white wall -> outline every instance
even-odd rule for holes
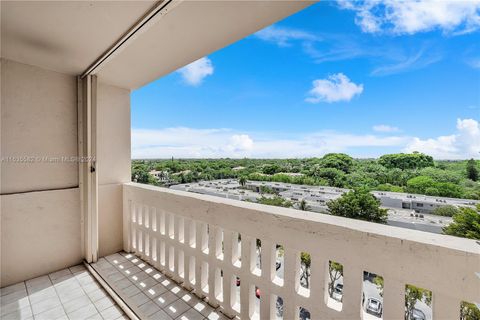
[[[60,190],[35,192],[5,195],[0,197],[1,205],[1,287],[35,277],[77,264],[82,262],[79,199],[79,188]]]
[[[49,273],[80,262],[83,258],[81,250],[81,218],[78,182],[78,162],[49,162],[37,160],[25,163],[2,161],[1,166],[1,286]],[[51,158],[77,156],[77,86],[75,77],[3,59],[1,65],[1,157],[23,156],[46,157]],[[122,183],[130,181],[130,90],[101,84],[99,80],[97,95],[97,168],[99,187],[99,242],[100,256],[121,250],[123,242],[122,235]]]
[[[123,243],[122,228],[122,183],[130,181],[131,152],[130,147],[130,91],[101,83],[100,78],[97,93],[97,152],[98,198],[99,230],[99,255],[104,256],[122,250]]]
[[[45,157],[51,158],[77,156],[77,118],[76,81],[74,76],[70,76],[7,60],[1,59],[1,157]],[[66,188],[78,186],[78,165],[74,162],[64,162],[50,163],[44,160],[36,160],[31,163],[25,163],[1,161],[1,194]]]
[[[76,81],[74,76],[66,75],[3,59],[1,63],[1,146],[0,151],[2,159],[1,170],[1,286],[47,273],[81,262],[82,258],[80,238],[81,234],[78,183],[78,165],[74,162],[49,162],[44,159],[36,159],[32,162],[17,162],[7,161],[6,157],[36,157],[49,159],[63,157],[77,156],[77,118]]]

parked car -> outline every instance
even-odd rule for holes
[[[379,300],[374,298],[370,298],[367,300],[366,311],[366,312],[377,316],[380,317],[382,314],[382,302]]]
[[[255,291],[255,294],[258,299],[260,299],[260,289],[257,287]]]
[[[336,300],[341,302],[343,298],[343,284],[339,283],[334,287],[332,298]]]
[[[411,320],[426,320],[426,316],[425,316],[424,312],[418,309],[413,309],[412,312],[410,319]]]
[[[281,266],[281,262],[277,261],[276,264],[276,270],[279,270]]]
[[[240,278],[238,277],[236,277],[236,286],[240,286]]]

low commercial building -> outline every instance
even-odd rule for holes
[[[271,197],[276,194],[293,203],[294,208],[298,208],[301,201],[305,201],[309,211],[320,213],[328,213],[327,203],[340,197],[351,190],[326,186],[316,186],[298,185],[278,182],[258,181],[247,181],[245,185],[241,186],[236,179],[224,179],[220,180],[204,181],[196,183],[173,185],[169,188],[231,199],[254,202],[261,197]],[[430,214],[438,207],[449,205],[460,207],[473,207],[480,201],[465,199],[446,198],[412,194],[377,191],[372,191],[373,195],[380,200],[382,207],[389,209],[389,216],[386,224],[412,229],[436,233],[442,233],[442,228],[451,222],[451,217],[441,217]]]

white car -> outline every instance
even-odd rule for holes
[[[415,309],[412,310],[412,314],[410,318],[412,320],[426,320],[426,317],[424,313],[420,310],[415,308]]]
[[[343,284],[339,283],[334,287],[332,295],[333,300],[334,299],[341,302],[343,298]]]
[[[366,312],[377,316],[380,317],[382,314],[382,304],[380,300],[373,298],[369,298],[367,302],[366,308]]]

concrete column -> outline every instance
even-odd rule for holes
[[[433,311],[433,319],[443,320],[456,319],[460,319],[460,307],[461,301],[457,298],[448,295],[443,293],[433,293],[432,301]]]
[[[256,239],[248,237],[249,236],[242,235],[242,254],[241,252],[242,260],[242,275],[250,275],[252,268],[252,263],[256,263],[252,260],[252,251],[255,247],[255,243]],[[248,277],[242,277],[241,275],[240,279],[241,283],[240,288],[240,319],[250,319],[250,301],[251,303],[250,294],[250,285]]]
[[[343,281],[344,286],[343,291],[343,303],[342,314],[344,318],[349,319],[355,319],[360,317],[361,307],[362,291],[363,279],[363,270],[360,266],[352,265],[343,265],[344,276]]]
[[[384,294],[383,298],[384,304],[384,319],[404,319],[405,313],[405,283],[394,278],[386,276],[384,279]]]
[[[231,307],[231,303],[232,277],[233,275],[231,271],[232,266],[232,253],[233,247],[232,249],[233,242],[237,238],[233,239],[236,234],[228,230],[224,230],[224,260],[226,266],[231,266],[223,269],[223,303],[224,313],[229,316],[233,316],[234,314],[233,310]]]
[[[200,222],[196,222],[196,246],[195,269],[195,291],[198,296],[202,298],[205,296],[201,288],[202,281],[201,280],[202,274],[201,270],[202,266],[202,260],[206,260],[207,258],[203,252],[202,248],[204,239],[205,227],[204,223]]]
[[[284,319],[299,319],[299,312],[295,297],[298,285],[297,285],[299,274],[299,252],[284,246],[285,251],[284,260],[284,284],[286,295],[283,297]]]
[[[311,285],[310,292],[311,300],[316,302],[318,302],[314,304],[314,308],[310,309],[312,319],[319,319],[325,317],[326,308],[327,308],[324,302],[326,289],[325,276],[327,271],[326,258],[325,259],[321,256],[312,256],[311,267]]]
[[[268,285],[263,286],[259,286],[260,290],[260,319],[269,319],[273,318],[274,314],[271,314],[272,308],[271,290],[270,290],[272,283],[273,276],[275,275],[275,245],[271,242],[266,240],[262,240],[262,249],[261,256],[262,270],[261,277],[263,281],[262,282]]]

